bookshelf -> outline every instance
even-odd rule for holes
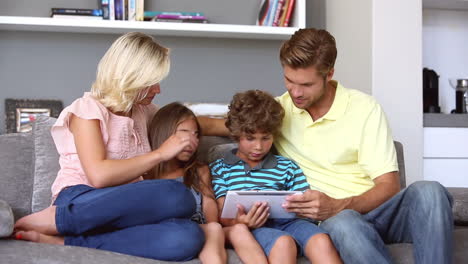
[[[193,37],[222,38],[261,39],[281,40],[288,39],[298,28],[304,28],[306,23],[305,6],[306,0],[297,0],[293,16],[293,22],[292,27],[267,27],[251,25],[213,24],[175,23],[156,22],[114,21],[102,20],[104,21],[60,19],[45,17],[21,16],[0,16],[0,30],[15,31],[63,32],[78,33],[120,34],[131,31],[138,31],[153,35],[166,36]]]

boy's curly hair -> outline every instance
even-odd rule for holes
[[[275,100],[269,93],[258,90],[250,90],[235,94],[229,106],[229,111],[227,115],[226,126],[229,130],[233,138],[237,141],[243,133],[252,134],[259,132],[264,133],[269,133],[276,135],[280,129],[284,115],[284,111],[280,103]]]

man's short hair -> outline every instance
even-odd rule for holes
[[[305,29],[301,29],[295,32],[291,38],[282,45],[280,52],[280,61],[283,67],[288,66],[294,69],[301,68],[306,68],[312,66],[316,67],[316,70],[324,77],[328,74],[330,70],[334,68],[335,61],[337,56],[337,52],[335,39],[328,31],[311,28],[307,28]]]
[[[284,111],[280,103],[275,100],[269,93],[258,90],[250,90],[235,94],[229,106],[229,111],[227,115],[226,126],[229,130],[233,138],[238,141],[242,134],[253,134],[258,132],[263,133],[269,133],[276,135],[280,129],[284,115]]]

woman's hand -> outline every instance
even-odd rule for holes
[[[179,153],[185,149],[189,149],[195,151],[198,145],[198,137],[192,136],[188,133],[176,133],[170,137],[157,149],[154,151],[159,153],[162,160],[167,161],[173,158],[179,154]]]
[[[258,228],[264,225],[266,221],[267,221],[270,214],[268,204],[265,202],[259,203],[261,202],[255,202],[251,208],[248,213],[245,213],[245,208],[241,205],[237,205],[238,210],[236,218],[236,223],[241,223],[246,225],[250,228]]]

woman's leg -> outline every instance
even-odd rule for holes
[[[248,264],[267,264],[268,262],[267,258],[262,248],[258,242],[257,242],[247,226],[243,224],[237,224],[232,226],[226,227],[223,228],[226,236],[226,240],[230,243],[239,257],[243,263]]]
[[[44,234],[54,235],[58,233],[64,235],[79,235],[88,232],[105,232],[140,225],[152,224],[171,218],[189,218],[194,213],[196,205],[192,194],[183,184],[172,180],[149,180],[141,182],[106,188],[98,189],[83,185],[72,186],[62,191],[53,206],[42,211],[22,218],[15,225],[16,230],[34,230]]]
[[[136,256],[168,261],[187,261],[197,257],[205,241],[203,232],[197,223],[187,219],[171,219],[155,224],[135,226],[111,232],[94,235],[71,237],[69,236],[65,237],[65,245],[71,245],[106,250]]]
[[[207,224],[201,224],[200,227],[204,231],[205,237],[205,243],[199,255],[199,258],[203,264],[208,264],[206,263],[215,264],[227,263],[227,255],[225,247],[225,239],[222,227],[219,223],[212,222]]]

